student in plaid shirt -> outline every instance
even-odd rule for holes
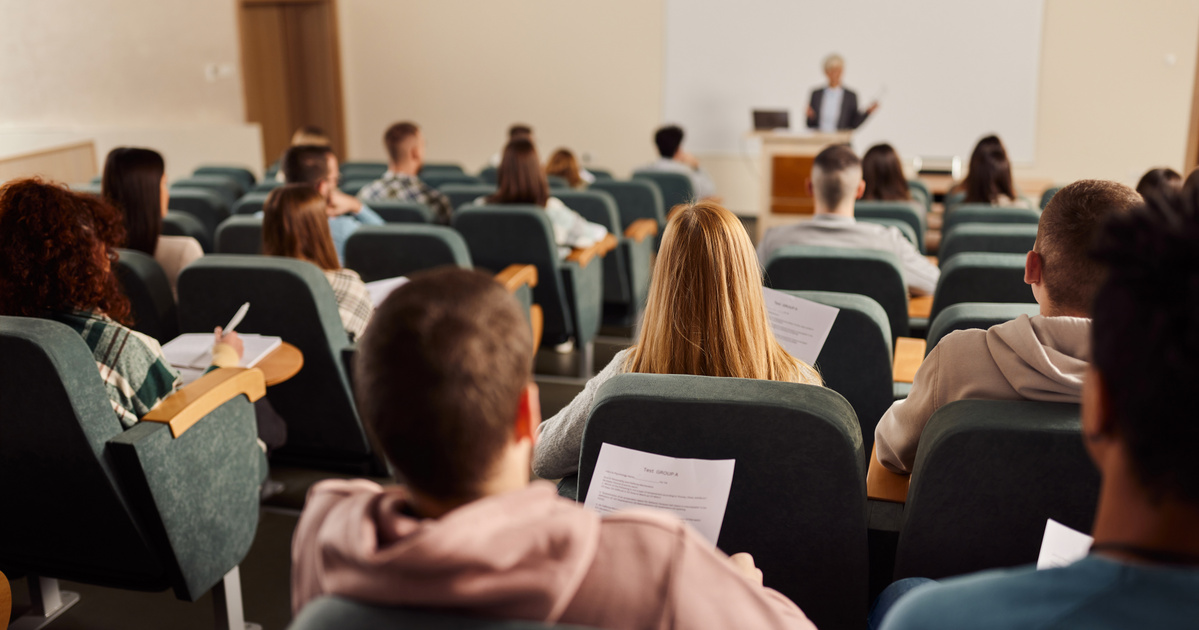
[[[384,200],[412,201],[425,204],[434,211],[436,223],[448,225],[451,221],[452,208],[448,198],[440,192],[424,183],[417,177],[424,160],[425,140],[419,128],[412,122],[402,122],[391,125],[384,135],[384,143],[390,156],[388,172],[381,178],[364,187],[357,196],[363,201]]]

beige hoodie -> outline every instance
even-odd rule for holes
[[[405,607],[449,609],[468,615],[584,625],[605,628],[815,628],[794,603],[776,591],[756,585],[736,571],[726,557],[678,520],[660,513],[632,511],[602,516],[557,496],[553,485],[538,481],[529,487],[469,503],[435,520],[411,516],[403,487],[384,488],[365,480],[328,480],[312,487],[292,542],[292,596],[294,613],[319,595],[333,594],[376,604]]]
[[[988,330],[970,330],[956,331],[943,338],[926,358],[917,372],[908,399],[895,402],[880,420],[875,432],[876,453],[880,463],[894,472],[911,473],[920,436],[932,414],[943,405],[962,399],[1023,400],[1076,403],[1080,401],[1083,378],[1090,356],[1090,319],[1071,317],[1021,316],[1015,320],[994,326]]]

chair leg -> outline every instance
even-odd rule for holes
[[[80,600],[80,594],[73,592],[60,590],[57,579],[28,575],[29,593],[32,605],[32,609],[12,622],[9,626],[9,630],[36,630],[47,625]]]
[[[586,380],[590,379],[593,375],[594,353],[594,341],[578,346],[579,364],[578,366],[579,378]]]
[[[239,567],[235,566],[224,577],[212,590],[215,609],[215,630],[261,630],[261,625],[245,622],[242,600]]]

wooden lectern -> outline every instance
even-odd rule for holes
[[[751,132],[750,137],[759,139],[762,144],[759,165],[761,199],[762,206],[759,223],[759,238],[766,227],[780,223],[777,219],[789,216],[795,219],[814,213],[813,202],[806,185],[815,156],[826,147],[835,144],[850,143],[851,131],[831,133],[780,131]],[[770,215],[784,215],[784,217],[774,217]]]

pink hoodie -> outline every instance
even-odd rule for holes
[[[406,493],[402,487],[384,488],[367,480],[329,480],[313,486],[293,539],[292,599],[294,613],[321,594],[335,594],[374,604],[405,607],[451,609],[467,615],[579,624],[607,628],[815,628],[796,606],[777,591],[756,585],[734,569],[727,558],[679,520],[657,512],[631,511],[602,517],[558,496],[550,483],[534,482],[528,488],[478,500],[436,519],[421,519],[405,514]]]
[[[875,448],[878,461],[893,472],[911,473],[920,436],[932,414],[943,405],[961,399],[1014,400],[1078,403],[1090,353],[1090,319],[1071,317],[1021,316],[1017,319],[982,330],[956,331],[942,339],[919,367],[908,398],[894,403],[877,425],[875,432]]]

